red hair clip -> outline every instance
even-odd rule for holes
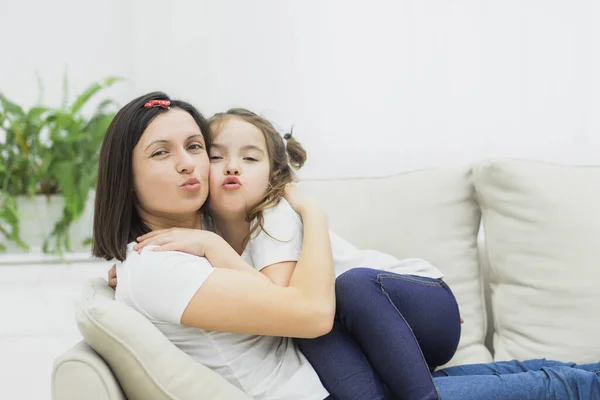
[[[171,100],[151,100],[146,103],[145,102],[144,108],[145,108],[149,109],[157,106],[161,107],[165,109],[169,107],[171,102],[169,101]]]

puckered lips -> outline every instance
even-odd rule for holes
[[[240,181],[238,177],[234,176],[228,176],[224,178],[222,185],[223,188],[230,190],[234,190],[239,188],[242,186]]]
[[[181,185],[180,186],[183,190],[192,192],[199,191],[201,187],[201,185],[198,179],[193,177],[187,180]]]

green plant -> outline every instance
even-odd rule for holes
[[[76,97],[72,104],[67,104],[67,86],[65,78],[63,105],[54,108],[37,105],[26,110],[8,99],[4,94],[0,93],[0,236],[27,250],[30,248],[20,235],[17,201],[19,196],[49,195],[61,195],[65,198],[62,215],[43,244],[43,252],[61,253],[71,248],[68,230],[71,224],[81,216],[90,191],[95,186],[99,150],[105,132],[115,115],[116,103],[110,99],[102,100],[90,115],[83,114],[82,109],[94,97],[121,79],[110,77],[92,84]],[[7,249],[0,241],[0,251]]]

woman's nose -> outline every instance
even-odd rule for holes
[[[195,169],[195,165],[194,160],[189,154],[185,153],[180,156],[178,164],[177,169],[179,173],[190,173]]]

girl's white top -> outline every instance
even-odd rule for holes
[[[303,239],[303,227],[301,218],[292,208],[286,200],[282,199],[276,206],[263,211],[263,224],[264,230],[259,229],[250,240],[242,255],[243,259],[259,271],[270,265],[287,261],[297,261],[302,247]],[[414,275],[432,278],[443,278],[441,271],[425,260],[414,258],[400,260],[391,255],[374,250],[360,250],[347,241],[330,231],[330,237],[336,276],[352,268],[363,267],[394,272],[399,274]]]

